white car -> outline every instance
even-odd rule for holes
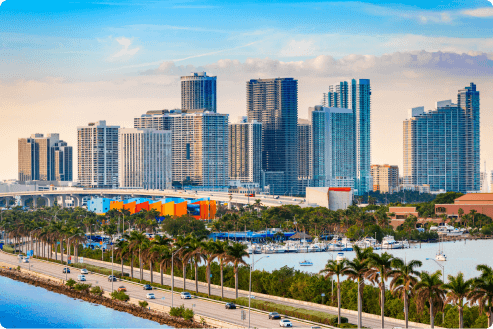
[[[280,327],[292,327],[292,325],[291,321],[287,319],[282,319],[284,320],[281,320],[279,324],[280,324]]]
[[[88,270],[86,269],[81,269],[81,274],[89,274]]]
[[[23,261],[21,262],[25,263],[29,263],[29,259],[27,258],[25,258],[21,260]]]
[[[155,299],[155,297],[154,293],[147,293],[146,296],[147,299]]]
[[[78,275],[78,280],[81,281],[86,281],[85,275]]]
[[[192,295],[190,293],[186,292],[181,292],[180,297],[182,299],[192,299]]]

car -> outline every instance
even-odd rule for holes
[[[281,320],[279,324],[280,324],[280,327],[292,327],[292,325],[291,321],[287,319],[282,319],[284,320]]]
[[[115,282],[117,281],[117,277],[113,275],[109,275],[111,276],[108,276],[108,281],[111,282]]]
[[[155,297],[154,293],[147,293],[146,296],[147,299],[155,299]]]
[[[186,292],[181,292],[180,297],[182,299],[192,299],[192,295],[190,293]]]
[[[236,309],[236,305],[233,303],[226,303],[225,306],[226,309]]]
[[[85,269],[81,269],[81,274],[89,274],[88,270],[84,268]]]
[[[68,267],[64,267],[66,268],[63,268],[63,273],[66,274],[70,274],[70,269]]]
[[[321,329],[321,327],[319,326],[311,326],[310,329]]]
[[[269,319],[281,319],[281,317],[279,313],[275,312],[270,312],[268,316],[269,316]]]
[[[123,292],[121,291],[126,292],[127,291],[125,287],[124,286],[120,286],[117,290],[119,292]]]
[[[152,286],[148,284],[147,284],[143,286],[143,290],[152,290]]]
[[[81,281],[86,281],[85,275],[78,275],[78,280]]]
[[[29,263],[29,259],[27,258],[25,258],[21,261],[24,263]]]

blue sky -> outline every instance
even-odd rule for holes
[[[493,114],[487,110],[493,106],[493,6],[488,0],[422,1],[222,1],[145,1],[141,0],[37,1],[0,0],[0,135],[8,161],[0,162],[0,179],[17,177],[17,138],[39,133],[57,132],[72,145],[76,146],[76,127],[97,120],[128,127],[132,125],[133,118],[148,110],[180,107],[180,75],[202,69],[218,77],[218,107],[220,112],[230,114],[230,121],[245,113],[245,81],[251,78],[289,76],[299,79],[299,116],[306,119],[308,107],[319,104],[328,85],[352,78],[369,78],[372,82],[372,163],[402,164],[402,123],[409,107],[424,106],[430,110],[436,101],[455,98],[457,90],[475,81],[482,94],[482,140],[493,139]],[[493,150],[483,143],[482,157],[493,170]]]

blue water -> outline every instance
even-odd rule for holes
[[[75,299],[24,283],[0,276],[0,327],[11,328],[171,328],[168,326],[159,324],[155,322],[139,318],[127,313],[117,311],[106,307]]]

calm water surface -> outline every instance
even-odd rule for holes
[[[493,240],[478,240],[480,241],[454,242],[449,242],[443,243],[443,248],[448,260],[439,263],[445,265],[445,276],[451,274],[456,275],[459,271],[463,271],[465,278],[471,278],[477,276],[476,266],[479,264],[486,264],[493,267]],[[317,273],[324,267],[328,260],[335,259],[338,252],[320,252],[318,253],[300,253],[278,254],[268,254],[269,258],[265,258],[256,263],[255,269],[270,271],[278,269],[286,265],[310,273]],[[423,266],[417,270],[433,272],[441,268],[432,260],[426,260],[426,258],[430,258],[434,259],[438,248],[438,243],[425,243],[420,246],[414,244],[411,249],[389,250],[378,250],[377,253],[386,252],[393,254],[396,257],[409,260],[415,259],[423,262]],[[313,266],[300,266],[298,263],[306,259],[313,262]],[[354,258],[354,252],[344,252],[345,257],[350,260]],[[258,254],[254,256],[257,261],[263,254]],[[252,259],[252,254],[246,261],[250,263]]]
[[[21,282],[0,276],[0,327],[9,328],[170,328],[169,326],[161,325],[155,322],[139,318],[127,313],[118,311],[98,305],[72,298]]]

